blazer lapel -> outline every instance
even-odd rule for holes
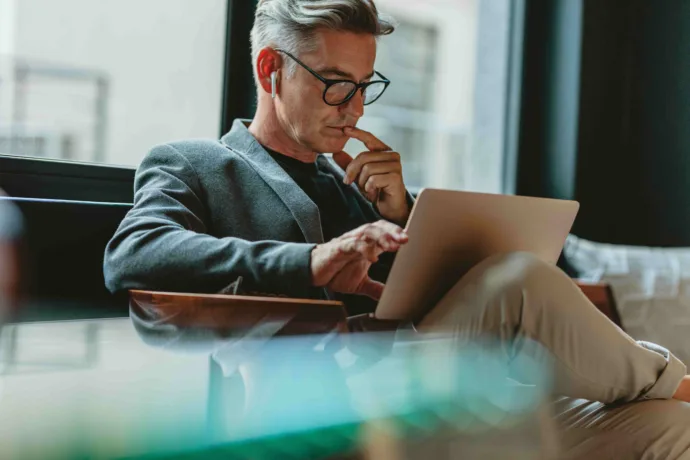
[[[323,235],[319,211],[316,205],[269,154],[264,149],[249,132],[246,125],[250,120],[234,120],[232,128],[221,140],[225,146],[246,160],[256,171],[261,178],[270,186],[291,212],[302,232],[307,243],[323,244]]]

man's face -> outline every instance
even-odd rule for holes
[[[330,153],[342,150],[348,139],[341,130],[345,126],[355,126],[364,111],[362,95],[360,90],[346,103],[339,106],[328,106],[323,99],[325,84],[296,63],[296,70],[292,77],[282,80],[280,102],[277,106],[278,116],[288,135],[301,145],[319,153]],[[297,56],[301,61],[323,77],[329,79],[348,79],[358,83],[372,79],[376,54],[376,40],[373,35],[323,30],[318,33],[319,44],[316,51]],[[286,63],[292,58],[282,55]]]

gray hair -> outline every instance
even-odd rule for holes
[[[260,50],[267,46],[278,47],[297,56],[303,53],[312,51],[316,48],[315,33],[320,28],[358,33],[372,34],[376,37],[392,33],[396,27],[391,20],[379,14],[373,0],[260,0],[256,11],[254,25],[251,34],[252,59],[255,66]],[[288,77],[294,72],[296,65],[292,60],[288,60],[285,65]]]

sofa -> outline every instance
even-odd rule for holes
[[[578,273],[579,278],[588,282],[607,283],[611,288],[623,328],[634,338],[660,344],[670,350],[685,363],[690,363],[690,248],[667,248],[618,245],[599,243],[569,235],[563,252],[567,260]]]

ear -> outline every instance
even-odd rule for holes
[[[261,50],[258,56],[256,66],[257,64],[257,72],[258,82],[262,90],[270,94],[272,91],[271,73],[279,71],[282,65],[282,57],[274,50],[268,47]]]

